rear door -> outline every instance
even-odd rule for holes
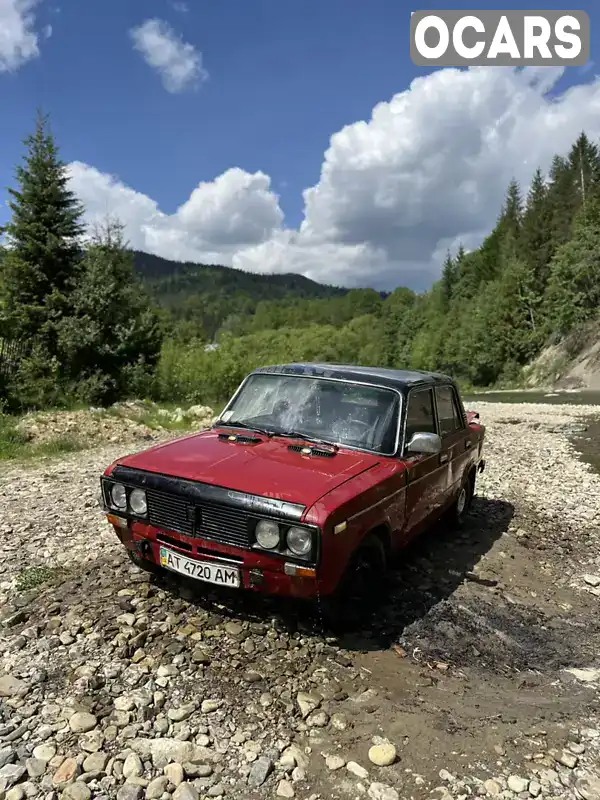
[[[459,488],[466,468],[471,456],[470,449],[472,445],[469,435],[469,429],[463,416],[455,387],[451,385],[442,385],[435,388],[438,428],[442,441],[441,462],[445,469],[444,486],[445,502],[448,503],[452,500]]]
[[[438,433],[433,389],[429,388],[410,389],[407,399],[404,445],[404,456],[407,466],[406,532],[408,539],[419,533],[437,513],[445,501],[447,469],[446,461],[440,461],[440,454],[430,455],[412,455],[406,452],[406,447],[414,433],[421,432]]]

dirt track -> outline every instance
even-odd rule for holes
[[[0,696],[0,781],[8,800],[62,793],[71,800],[105,797],[192,800],[202,797],[262,798],[267,796],[341,798],[369,797],[373,800],[480,795],[600,798],[600,586],[600,479],[576,459],[565,435],[594,409],[562,406],[486,405],[477,406],[488,428],[487,463],[470,518],[460,534],[434,530],[407,553],[390,577],[389,601],[371,619],[336,637],[321,628],[318,619],[264,600],[216,593],[190,595],[171,586],[151,584],[131,567],[97,507],[99,473],[121,450],[115,446],[32,467],[6,466],[0,474],[0,541],[4,566],[0,586]],[[367,755],[377,735],[394,743],[399,757],[393,766],[374,766]],[[80,710],[91,711],[92,732],[79,732]],[[354,761],[369,773],[341,765]]]

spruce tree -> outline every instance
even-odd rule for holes
[[[76,278],[81,257],[80,237],[83,231],[81,220],[83,210],[69,186],[66,166],[60,159],[57,146],[49,129],[48,118],[39,112],[34,133],[25,140],[27,151],[23,163],[16,168],[17,188],[9,188],[12,219],[5,228],[8,250],[2,262],[2,288],[4,304],[4,330],[7,337],[31,341],[42,347],[50,358],[56,354],[55,324],[62,315],[68,312],[68,297]]]
[[[153,371],[159,358],[163,336],[160,319],[134,271],[133,255],[124,242],[122,224],[110,219],[94,234],[83,259],[80,278],[71,298],[72,314],[62,319],[58,329],[60,358],[67,393],[87,402],[106,405],[125,397],[148,393]]]

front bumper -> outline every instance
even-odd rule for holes
[[[107,519],[121,542],[126,548],[147,561],[155,568],[161,569],[159,551],[163,545],[189,559],[220,562],[240,570],[242,588],[264,594],[311,600],[329,592],[320,580],[316,568],[290,562],[262,551],[246,550],[199,538],[171,532],[167,534],[147,524],[137,521],[129,521],[110,512],[106,512]]]

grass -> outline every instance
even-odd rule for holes
[[[81,450],[86,444],[73,435],[62,435],[42,444],[36,444],[29,441],[17,428],[18,418],[0,413],[0,461],[46,457],[50,457]]]
[[[62,578],[64,574],[64,570],[59,567],[52,568],[43,566],[26,568],[17,575],[16,585],[17,591],[28,591],[39,587],[43,585],[56,582]]]
[[[12,460],[29,460],[47,457],[54,457],[82,450],[90,446],[89,442],[72,434],[62,434],[42,444],[29,441],[27,437],[18,430],[19,417],[3,413],[0,407],[0,462]],[[124,408],[109,408],[97,413],[113,417],[133,419],[153,431],[159,430],[185,433],[198,430],[196,419],[184,413],[191,403],[162,403],[158,405],[145,401],[139,406],[139,410],[134,414]],[[171,412],[180,407],[184,412],[183,418],[178,420],[167,414],[161,413],[161,410]],[[221,413],[225,404],[221,402],[216,404],[204,403],[198,405],[209,405],[215,414]],[[69,411],[81,409],[73,407]]]

